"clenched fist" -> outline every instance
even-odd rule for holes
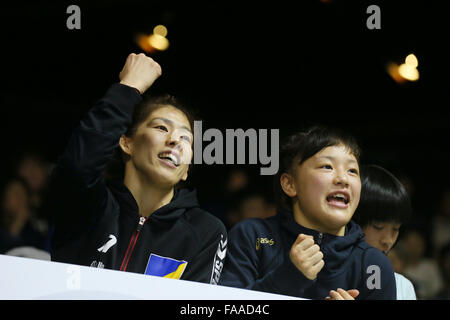
[[[126,62],[122,70],[119,75],[120,83],[135,88],[142,94],[150,87],[153,83],[162,73],[161,66],[151,58],[141,53],[137,55],[132,52],[127,58]]]
[[[300,233],[296,240],[292,246],[289,255],[292,262],[308,279],[313,280],[317,277],[317,275],[324,265],[323,254],[320,250],[320,247],[316,244],[315,244],[312,236],[301,234]]]

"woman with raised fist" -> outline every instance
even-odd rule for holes
[[[189,114],[174,98],[165,96],[145,99],[141,96],[162,73],[159,64],[143,54],[130,54],[120,74],[120,83],[113,84],[102,99],[89,111],[73,134],[53,173],[50,186],[49,207],[52,213],[55,229],[51,250],[52,260],[95,267],[142,273],[150,275],[212,283],[218,282],[226,249],[226,229],[219,219],[199,208],[195,189],[176,188],[179,182],[187,179],[189,166],[193,155],[193,121]],[[121,164],[121,172],[112,179],[105,179],[105,172],[116,153]]]

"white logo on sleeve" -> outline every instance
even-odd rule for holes
[[[115,236],[110,234],[109,236],[110,240],[109,240],[101,247],[97,249],[100,252],[106,253],[109,249],[117,243],[117,240]]]
[[[214,258],[212,275],[211,277],[210,284],[212,284],[217,285],[219,281],[222,270],[227,248],[227,240],[221,233],[221,240],[219,244]]]

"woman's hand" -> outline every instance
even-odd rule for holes
[[[296,240],[292,246],[290,252],[289,256],[292,262],[298,270],[302,272],[304,276],[311,280],[314,280],[319,272],[320,272],[324,265],[323,254],[320,250],[320,247],[314,243],[313,237],[309,235],[299,234]]]
[[[330,296],[326,297],[325,300],[355,300],[355,298],[359,295],[359,291],[355,289],[351,289],[346,291],[340,288],[336,290],[338,291],[331,290],[330,292]]]
[[[151,58],[142,53],[138,54],[131,53],[127,58],[126,62],[122,70],[119,75],[120,83],[135,88],[142,94],[150,87],[153,83],[162,73],[160,65]]]

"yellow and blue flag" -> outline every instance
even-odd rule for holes
[[[177,260],[172,258],[160,256],[152,253],[151,254],[144,274],[162,277],[176,279],[180,279],[186,267],[188,262],[181,260]]]

